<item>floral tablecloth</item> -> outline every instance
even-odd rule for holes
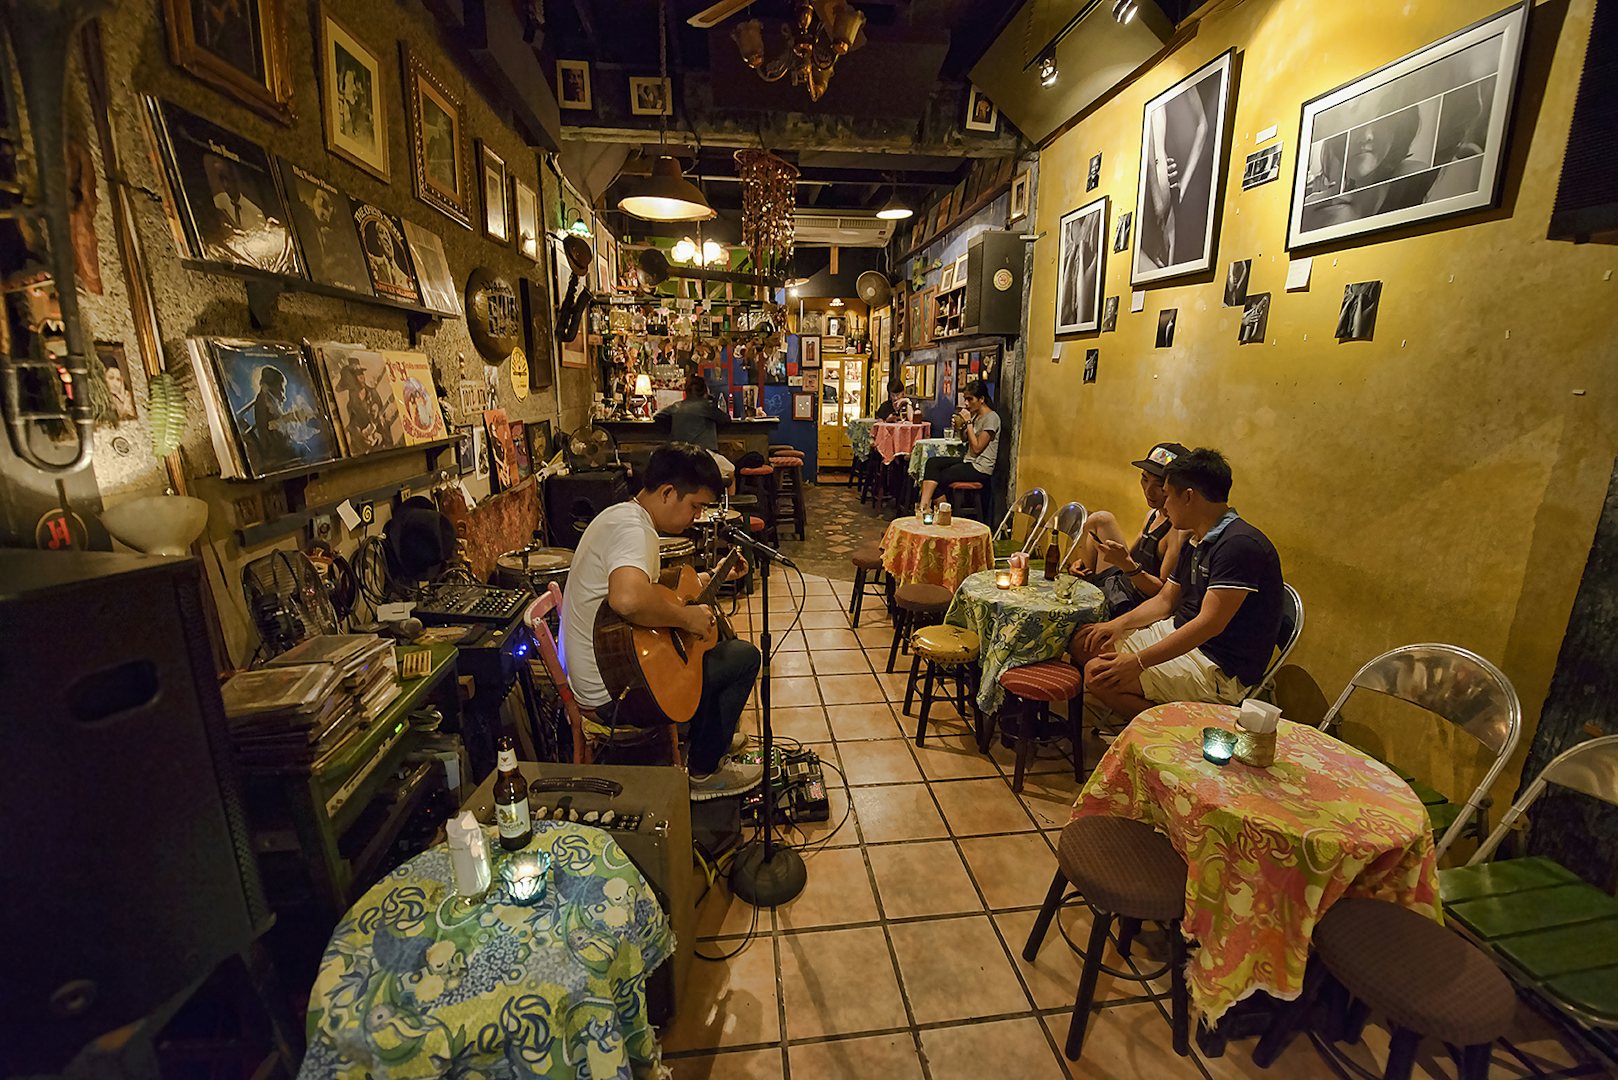
[[[925,423],[879,422],[873,426],[874,445],[884,464],[890,464],[897,456],[908,455],[918,440],[930,434],[932,425]]]
[[[1000,707],[1004,697],[997,678],[1009,668],[1057,658],[1064,655],[1071,637],[1082,625],[1105,619],[1107,610],[1103,594],[1093,585],[1064,574],[1056,582],[1046,581],[1036,567],[1030,567],[1029,584],[1004,590],[996,588],[994,570],[974,574],[963,581],[946,615],[946,622],[972,630],[979,636],[981,678],[977,701],[980,709],[989,714]],[[1058,592],[1057,585],[1068,591],[1066,600]]]
[[[881,541],[884,569],[894,577],[898,584],[928,584],[941,586],[953,591],[969,576],[991,566],[991,548],[989,527],[971,519],[955,518],[950,526],[927,525],[912,515],[894,519],[888,526]]]
[[[860,461],[869,456],[873,449],[873,428],[877,421],[873,416],[847,420],[846,431],[852,448],[854,461]]]
[[[661,1068],[659,1047],[645,1011],[646,976],[672,953],[674,931],[644,878],[606,831],[575,824],[537,822],[528,851],[548,851],[554,859],[545,894],[533,908],[506,903],[498,868],[506,856],[488,828],[495,882],[485,900],[461,914],[454,895],[447,846],[436,846],[405,863],[369,890],[338,924],[323,959],[311,997],[307,1023],[309,1048],[299,1078],[462,1076],[626,1079],[656,1076]]]
[[[918,485],[922,482],[926,465],[931,458],[943,455],[960,457],[964,455],[965,444],[962,440],[952,437],[919,439],[911,448],[908,469],[911,479]]]
[[[1274,765],[1262,770],[1235,762],[1220,768],[1201,757],[1201,730],[1208,725],[1234,730],[1237,708],[1182,702],[1157,706],[1138,715],[1108,750],[1080,793],[1074,815],[1107,814],[1141,820],[1164,831],[1189,866],[1183,934],[1198,944],[1187,971],[1191,999],[1212,1024],[1232,1005],[1260,989],[1280,999],[1295,999],[1301,992],[1309,945],[1317,920],[1344,895],[1380,898],[1440,919],[1435,851],[1425,812],[1416,794],[1387,767],[1313,727],[1280,721]]]

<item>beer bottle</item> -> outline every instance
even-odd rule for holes
[[[493,788],[493,792],[500,843],[503,849],[513,851],[523,849],[532,838],[533,832],[527,794],[527,785],[518,768],[514,742],[510,736],[502,736],[497,743],[497,777]]]
[[[1053,581],[1057,578],[1060,559],[1060,551],[1057,537],[1053,530],[1050,541],[1047,547],[1044,559],[1044,576],[1046,580]]]

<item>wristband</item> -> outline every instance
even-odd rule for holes
[[[1138,653],[1133,654],[1137,660],[1141,672],[1144,673],[1146,669],[1146,666]]]
[[[1144,567],[1137,565],[1134,569],[1125,571],[1127,577],[1133,577],[1145,572]]]

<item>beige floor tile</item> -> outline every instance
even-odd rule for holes
[[[999,941],[993,925],[986,915],[894,924],[889,927],[911,1011],[919,1024],[1029,1011],[1031,1006]]]
[[[1042,1009],[1072,1008],[1083,962],[1063,938],[1060,928],[1065,928],[1068,936],[1083,944],[1087,939],[1091,925],[1090,910],[1081,903],[1076,902],[1061,909],[1047,932],[1034,962],[1023,960],[1022,953],[1038,913],[1034,911],[999,912],[992,916],[1011,948],[1016,963],[1038,1007]],[[1139,993],[1135,987],[1123,992],[1114,988],[1114,981],[1103,972],[1098,979],[1097,1000],[1105,1000],[1119,993]],[[1104,953],[1104,962],[1120,966],[1122,962],[1110,943]]]
[[[710,1049],[774,1042],[781,1038],[773,939],[757,938],[738,955],[722,962],[693,961],[678,1013],[661,1040],[664,1050]]]
[[[847,601],[846,595],[839,595],[828,591],[826,592],[812,592],[806,597],[804,605],[805,610],[829,610],[833,611],[846,609]]]
[[[774,916],[770,908],[757,909],[733,896],[726,882],[720,880],[711,888],[698,906],[697,936],[701,939],[720,937],[736,937],[745,935],[754,924],[753,912],[757,911],[756,933],[767,935],[772,931]],[[710,954],[725,949],[707,949]]]
[[[1039,821],[1042,828],[1061,827],[1071,819],[1072,811],[1082,785],[1074,777],[1071,771],[1060,773],[1041,774],[1037,776],[1026,776],[1021,796],[1024,803]]]
[[[1257,1041],[1250,1040],[1229,1044],[1222,1057],[1201,1059],[1214,1080],[1267,1080],[1284,1077],[1288,1080],[1333,1080],[1338,1074],[1324,1061],[1307,1036],[1299,1032],[1269,1069],[1260,1069],[1251,1058]],[[1381,1076],[1387,1064],[1388,1032],[1374,1022],[1367,1027],[1360,1043],[1352,1045],[1338,1043],[1337,1047],[1349,1060],[1365,1068],[1371,1075]],[[1455,1080],[1456,1067],[1453,1059],[1441,1044],[1426,1042],[1418,1050],[1413,1080]],[[1534,1075],[1497,1043],[1488,1076],[1500,1080],[1520,1080]],[[1165,1031],[1160,1037],[1165,1049],[1169,1048],[1169,1034]]]
[[[1066,744],[1053,744],[1036,748],[1036,756],[1030,760],[1025,771],[1025,777],[1043,773],[1072,771],[1072,764],[1062,752]],[[997,729],[995,736],[991,740],[990,755],[1009,777],[1015,765],[1015,749],[1003,746]],[[1087,740],[1086,750],[1088,762],[1092,763],[1098,760],[1103,749],[1091,754],[1092,744]]]
[[[670,1069],[674,1080],[779,1080],[784,1075],[781,1051],[777,1048],[746,1051],[678,1059],[664,1062]]]
[[[814,672],[810,657],[807,652],[777,652],[772,659],[771,667],[772,679],[795,676],[812,677]]]
[[[915,783],[874,787],[857,787],[852,790],[853,802],[864,838],[867,844],[884,842],[947,837],[948,831],[934,803],[927,784]]]
[[[998,775],[993,762],[979,751],[975,738],[971,734],[946,728],[941,731],[930,724],[923,746],[913,748],[925,776],[931,780],[944,780],[993,777]],[[919,721],[914,716],[905,720],[908,730],[913,733]]]
[[[777,707],[773,706],[774,686],[772,682],[772,728],[775,736],[793,739],[801,742],[826,741],[832,737],[827,723],[825,709],[818,705],[802,707]]]
[[[895,670],[890,673],[885,670],[886,658],[876,665],[877,677],[890,701],[903,703],[908,677],[908,659],[901,654],[896,661]]]
[[[815,650],[828,649],[857,649],[861,647],[855,632],[850,629],[814,629],[804,631],[804,635],[810,649]]]
[[[1003,837],[983,837],[962,839],[960,848],[973,875],[993,910],[1041,904],[1044,899],[1057,866],[1054,854],[1039,832]]]
[[[835,675],[822,674],[818,676],[821,697],[827,705],[841,705],[883,702],[883,691],[873,674],[861,674]]]
[[[958,837],[990,833],[1033,831],[1035,824],[1004,780],[985,779],[934,783],[933,789],[953,834]]]
[[[981,912],[982,903],[951,841],[941,840],[933,842],[895,844],[869,847],[867,853],[876,878],[884,916],[890,920],[926,916]]]
[[[776,625],[772,619],[772,652],[802,652],[808,648],[801,630],[795,630],[790,633],[783,633],[781,629],[786,623]]]
[[[771,685],[772,709],[808,706],[819,706],[821,702],[817,682],[812,676],[776,678],[772,676]],[[756,689],[754,697],[758,696]]]
[[[849,622],[846,612],[842,610],[804,610],[799,624],[806,629],[849,629]]]
[[[1168,1023],[1149,1002],[1093,1012],[1088,1020],[1080,1060],[1072,1063],[1057,1057],[1073,1080],[1137,1080],[1147,1076],[1157,1080],[1197,1080],[1201,1076],[1191,1058],[1179,1058],[1173,1051]],[[1069,1014],[1053,1014],[1041,1018],[1059,1047],[1064,1046],[1069,1024]],[[1226,1059],[1241,1056],[1251,1065],[1250,1051],[1244,1045],[1234,1045],[1226,1051]],[[1252,1076],[1295,1078],[1292,1073],[1263,1072],[1253,1069]]]
[[[810,654],[817,675],[871,674],[871,668],[864,651],[856,649],[840,649],[836,650],[817,650]]]
[[[1064,1071],[1037,1019],[1029,1018],[933,1029],[921,1032],[922,1048],[933,1080],[979,1080],[990,1075],[1024,1080],[1062,1080]]]
[[[815,852],[806,859],[807,885],[799,896],[776,909],[779,922],[784,929],[800,930],[819,927],[876,921],[878,917],[877,905],[870,883],[864,856],[859,847],[847,847]]]
[[[922,777],[907,743],[901,740],[886,740],[865,742],[847,742],[842,744],[848,752],[843,757],[842,765],[849,783],[855,786],[892,783],[907,783],[920,781]]]
[[[788,1055],[794,1077],[815,1080],[921,1080],[923,1074],[914,1036],[904,1033],[789,1046]]]
[[[887,702],[836,705],[827,710],[828,722],[832,722],[832,732],[834,737],[842,741],[901,738],[905,734],[896,719],[894,711]]]
[[[885,653],[891,642],[893,631],[890,624],[870,619],[862,612],[861,622],[855,633],[862,647],[872,650],[881,649],[884,654],[882,661],[885,665]]]
[[[906,1026],[908,1022],[882,927],[872,927],[788,934],[780,937],[782,983],[788,1019],[786,1036],[791,1039],[886,1030]]]

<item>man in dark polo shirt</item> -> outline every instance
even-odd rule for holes
[[[1278,555],[1269,540],[1228,506],[1232,472],[1222,455],[1212,449],[1198,449],[1178,457],[1165,468],[1165,513],[1175,528],[1188,530],[1191,537],[1160,592],[1120,617],[1088,627],[1077,636],[1074,659],[1084,670],[1086,691],[1118,715],[1129,719],[1152,704],[1182,700],[1238,704],[1261,679],[1278,639],[1283,609],[1283,585]]]

